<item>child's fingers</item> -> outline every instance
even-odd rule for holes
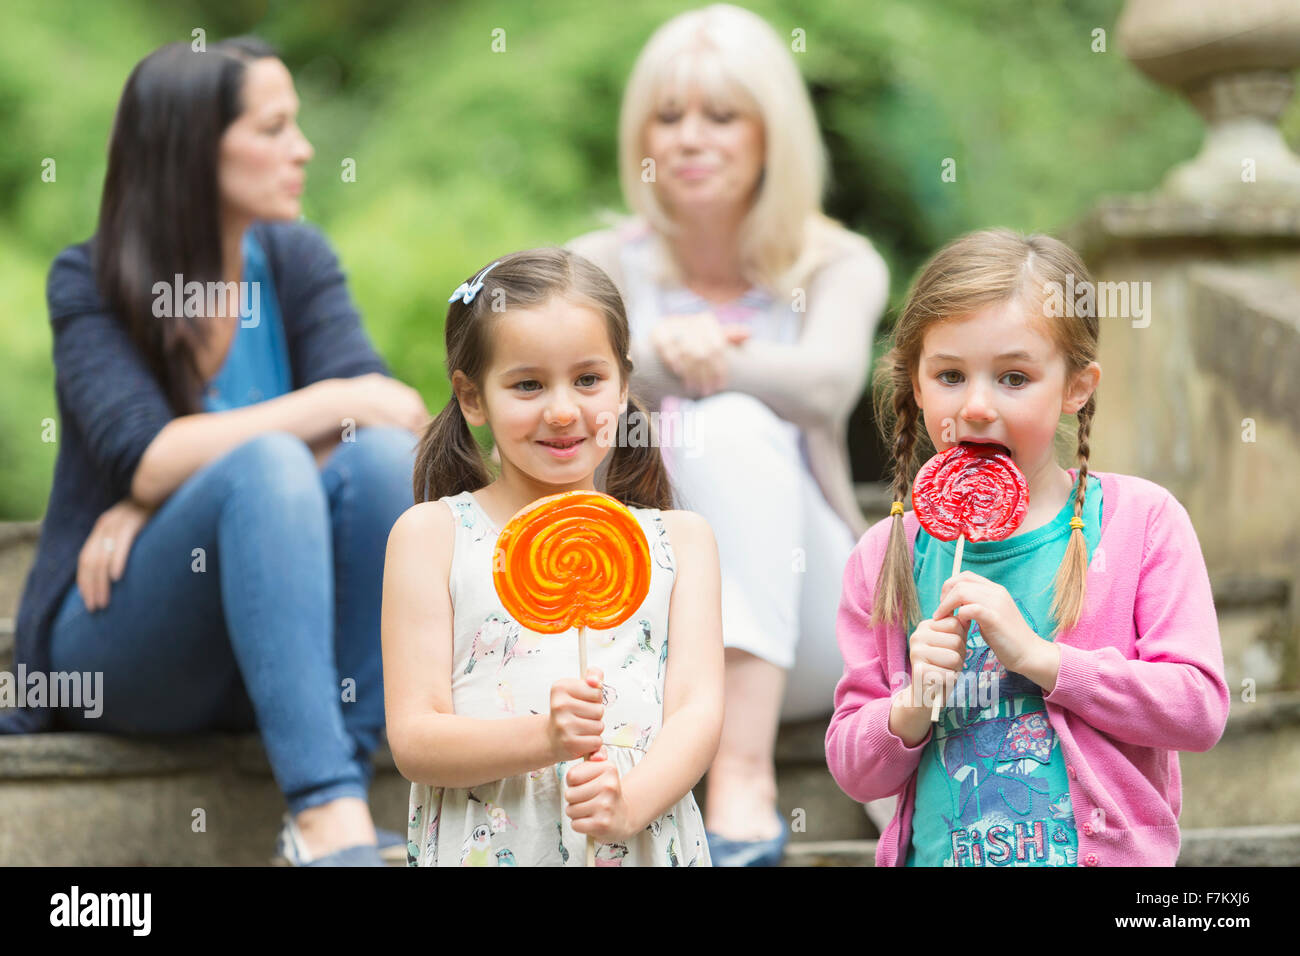
[[[947,620],[940,622],[929,622],[918,628],[918,632],[912,646],[918,649],[929,647],[935,647],[959,652],[964,650],[966,641],[966,624],[954,618],[954,624],[949,624]]]
[[[572,738],[576,741],[580,740],[585,741],[589,739],[594,740],[592,747],[583,753],[589,753],[601,746],[601,735],[604,730],[603,720],[595,719],[570,718],[561,722],[562,729]]]
[[[577,700],[599,703],[602,699],[602,691],[600,685],[594,686],[585,678],[563,678],[553,683],[553,689],[557,689],[568,696]]]
[[[558,708],[583,720],[598,721],[604,717],[604,707],[603,703],[570,698],[566,701],[563,701]]]
[[[953,615],[932,622],[932,630],[943,634],[958,637],[964,642],[969,624],[957,616]]]
[[[566,788],[565,799],[572,818],[586,816],[601,809],[605,802],[602,798],[612,793],[612,783],[603,779],[604,773],[596,778],[579,785]]]
[[[929,666],[955,672],[960,670],[964,663],[965,655],[955,650],[931,646],[919,649],[916,658]]]
[[[588,760],[578,760],[566,772],[565,776],[566,792],[566,798],[573,801],[580,799],[575,795],[576,789],[584,786],[599,776],[603,769],[600,762],[594,763]]]

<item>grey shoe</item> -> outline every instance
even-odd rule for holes
[[[312,858],[300,833],[290,814],[286,813],[283,818],[283,825],[277,838],[273,865],[322,867],[339,866],[382,867],[387,865],[381,856],[377,845],[365,844],[350,846],[318,858]]]
[[[769,840],[747,841],[730,840],[706,830],[706,838],[708,842],[711,861],[714,867],[780,867],[788,837],[788,831],[784,817],[777,811],[777,817],[780,824],[780,831],[777,836]]]
[[[389,865],[395,865],[399,864],[403,866],[407,864],[407,840],[397,832],[376,827],[376,831],[378,852],[381,858]]]

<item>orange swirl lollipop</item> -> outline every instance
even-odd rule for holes
[[[626,621],[644,601],[649,589],[650,563],[648,542],[638,521],[626,507],[610,496],[594,491],[571,491],[542,498],[520,510],[507,524],[498,538],[494,585],[506,609],[519,624],[540,633],[557,634],[574,627],[613,628]]]
[[[498,538],[494,566],[494,584],[505,609],[521,626],[546,634],[557,634],[578,626],[579,667],[581,677],[587,672],[586,628],[609,629],[624,623],[642,604],[648,593],[651,573],[648,541],[636,517],[616,499],[603,493],[577,490],[544,497],[527,506],[510,519]],[[587,839],[587,866],[594,866],[595,843]]]

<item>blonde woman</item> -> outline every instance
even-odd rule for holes
[[[634,387],[659,414],[659,435],[681,507],[701,513],[714,529],[720,551],[726,672],[726,710],[721,743],[708,775],[706,822],[714,863],[720,865],[773,865],[780,861],[787,830],[776,804],[773,750],[779,721],[829,715],[842,665],[836,642],[836,614],[845,560],[866,526],[853,494],[845,436],[847,419],[866,386],[873,334],[888,297],[887,266],[868,242],[822,214],[826,156],[808,95],[789,49],[765,20],[732,5],[715,5],[677,16],[658,29],[639,56],[624,93],[619,132],[620,178],[632,216],[617,226],[574,239],[569,246],[607,270],[625,297],[633,339]],[[892,805],[870,814],[887,823]]]

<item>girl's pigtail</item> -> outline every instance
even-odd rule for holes
[[[669,475],[658,446],[651,432],[651,419],[638,399],[629,393],[627,411],[621,414],[614,439],[615,445],[605,478],[605,492],[626,505],[664,510],[672,510],[674,506],[673,494]],[[623,442],[619,438],[635,434],[638,440]]]
[[[463,415],[458,399],[453,395],[444,409],[426,428],[419,444],[413,475],[413,493],[415,502],[431,501],[447,496],[480,489],[490,483],[483,456]]]
[[[1077,413],[1078,425],[1078,482],[1074,500],[1074,511],[1068,545],[1055,579],[1051,615],[1054,622],[1053,637],[1061,631],[1074,627],[1081,615],[1086,588],[1086,577],[1088,565],[1087,544],[1082,530],[1084,523],[1082,517],[1088,475],[1089,443],[1090,428],[1096,407],[1094,394]]]
[[[891,526],[885,556],[878,575],[870,623],[875,626],[883,620],[892,626],[902,623],[907,630],[920,616],[919,601],[913,576],[911,545],[907,541],[904,525],[903,504],[908,494],[915,465],[917,425],[919,414],[909,382],[907,386],[893,388],[894,412],[894,426],[892,440],[893,460]]]

